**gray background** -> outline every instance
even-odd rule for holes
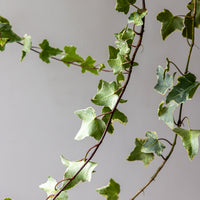
[[[74,111],[92,106],[90,99],[95,95],[98,82],[101,77],[110,82],[115,78],[112,74],[103,73],[98,77],[88,73],[82,74],[79,68],[72,66],[68,69],[64,64],[53,61],[48,65],[38,59],[38,55],[31,52],[20,64],[21,46],[15,44],[7,45],[6,51],[0,54],[0,123],[1,138],[0,143],[0,200],[9,197],[15,200],[34,200],[45,199],[46,194],[38,188],[39,184],[46,182],[48,175],[52,176],[58,180],[62,179],[65,168],[61,164],[59,156],[63,155],[70,160],[77,160],[82,158],[87,150],[95,141],[89,138],[78,143],[74,138],[81,124],[81,120],[74,115]],[[111,177],[121,184],[120,199],[129,199],[151,176],[162,161],[159,157],[147,167],[141,162],[129,162],[125,160],[134,147],[134,137],[144,138],[145,130],[156,130],[160,136],[172,140],[173,134],[157,116],[157,109],[162,97],[152,90],[157,80],[155,73],[157,65],[165,65],[166,55],[184,70],[189,49],[185,40],[178,37],[180,33],[178,32],[169,37],[164,43],[160,38],[160,24],[155,20],[156,14],[166,8],[170,9],[175,14],[183,14],[187,12],[185,6],[188,1],[182,0],[175,1],[171,0],[165,1],[155,0],[146,2],[149,10],[146,22],[145,36],[143,42],[144,50],[139,52],[136,60],[141,65],[134,69],[133,77],[125,95],[129,102],[120,106],[120,110],[128,115],[129,121],[126,127],[116,123],[115,127],[116,131],[112,136],[108,135],[93,160],[99,163],[91,183],[82,183],[69,191],[69,199],[80,199],[96,200],[104,199],[94,189],[107,184]],[[62,49],[64,45],[74,45],[78,47],[78,53],[85,58],[89,54],[96,59],[98,63],[106,63],[108,53],[107,46],[114,43],[113,32],[119,32],[127,21],[127,17],[114,10],[115,0],[60,0],[56,1],[50,0],[1,0],[1,15],[9,19],[15,32],[22,36],[26,33],[32,36],[34,45],[38,45],[44,38],[48,39],[51,45]],[[178,144],[172,157],[154,182],[137,200],[146,200],[191,199],[199,199],[199,181],[200,177],[199,168],[200,161],[199,154],[190,162],[179,138]],[[184,114],[190,117],[192,129],[199,129],[199,89],[197,94],[192,102],[187,102],[184,108]],[[199,48],[194,48],[190,70],[199,74]],[[198,35],[196,44],[200,46]]]

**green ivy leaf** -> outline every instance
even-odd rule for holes
[[[118,74],[116,78],[117,82],[117,83],[121,84],[121,81],[122,83],[125,79],[125,78],[123,74]]]
[[[10,198],[6,198],[3,200],[13,200]]]
[[[154,154],[152,153],[146,153],[142,152],[142,148],[146,141],[146,139],[144,139],[136,138],[135,141],[135,147],[134,149],[128,157],[127,160],[130,161],[140,160],[143,161],[144,165],[147,166],[154,158]]]
[[[44,41],[38,45],[40,46],[42,50],[40,54],[39,55],[39,56],[44,62],[49,63],[50,63],[50,59],[49,59],[51,56],[55,56],[61,54],[63,51],[57,48],[52,48],[54,47],[49,46],[49,44],[48,40],[44,39],[46,40],[42,40]]]
[[[147,131],[146,134],[147,140],[146,138],[144,145],[143,143],[141,151],[144,153],[155,153],[159,156],[161,156],[163,151],[165,147],[158,139],[157,133],[153,131]]]
[[[118,12],[122,12],[126,14],[129,12],[130,4],[135,4],[136,2],[136,0],[117,0],[117,2],[115,8]]]
[[[114,81],[109,83],[109,82],[102,80],[101,79],[98,86],[98,90],[96,95],[91,100],[94,104],[102,106],[109,107],[111,109],[113,109],[118,99],[118,94],[117,96],[116,92],[118,88],[118,84]]]
[[[93,171],[94,173],[94,169],[97,165],[97,163],[91,162],[91,161],[87,163],[87,164],[76,177],[75,179],[71,181],[67,187],[64,189],[67,190],[73,187],[81,182],[89,181],[90,183],[92,176]],[[66,171],[64,175],[64,177],[65,179],[72,178],[76,173],[83,165],[86,162],[84,161],[70,161],[65,158],[62,155],[61,157],[61,161],[63,164],[63,165],[67,167]],[[66,182],[66,181],[62,184],[64,185]]]
[[[55,186],[57,183],[57,181],[53,178],[49,176],[47,182],[43,184],[42,184],[39,186],[40,188],[41,189],[47,193],[47,196],[56,194],[58,191],[59,190],[55,190]],[[56,199],[59,200],[66,200],[68,199],[68,195],[67,191],[63,191]]]
[[[82,73],[86,73],[84,72],[88,71],[96,75],[98,75],[98,73],[97,69],[95,69],[94,63],[97,61],[95,60],[90,56],[88,56],[85,61],[81,63],[82,69]]]
[[[22,41],[23,45],[24,45],[22,50],[22,54],[21,61],[23,60],[26,55],[30,50],[32,46],[32,41],[31,36],[30,36],[26,34],[25,34]]]
[[[187,14],[184,20],[184,24],[185,26],[182,32],[183,37],[185,37],[189,39],[192,39],[192,23],[191,12],[187,13]]]
[[[197,27],[198,28],[200,24],[200,0],[196,0],[196,8],[195,23],[195,27]],[[192,13],[194,10],[194,0],[192,0],[187,6],[188,9],[191,10],[191,15],[192,17]]]
[[[137,10],[139,11],[135,11],[132,13],[131,14],[128,19],[128,23],[133,23],[137,26],[139,26],[143,25],[143,20],[142,19],[146,16],[147,12],[147,10],[143,11],[141,10]]]
[[[123,30],[119,32],[121,33],[116,33],[114,34],[117,40],[122,41],[127,41],[129,44],[133,42],[130,41],[133,41],[135,36],[135,34],[133,30],[129,28],[127,29],[128,26],[127,26],[123,29],[121,29]]]
[[[173,85],[173,76],[172,76],[165,72],[165,70],[160,66],[158,66],[156,71],[157,75],[157,83],[154,88],[157,92],[163,95],[165,95],[165,94],[169,88],[171,88]]]
[[[120,192],[120,185],[117,183],[112,179],[111,178],[108,185],[97,189],[96,191],[101,195],[105,197],[106,197],[107,200],[117,200],[119,199],[118,195]]]
[[[178,104],[183,103],[187,100],[192,99],[193,96],[200,83],[200,82],[197,82],[196,79],[195,75],[191,73],[186,73],[188,74],[179,77],[178,80],[177,84],[175,85],[169,93],[166,98],[166,103],[168,103],[173,100]]]
[[[108,132],[112,134],[114,130],[113,123],[113,122],[117,121],[123,124],[124,125],[126,125],[128,121],[128,119],[126,115],[118,110],[119,109],[116,109],[113,115],[111,122],[110,126],[109,124]],[[107,114],[105,115],[104,115],[102,119],[105,123],[106,125],[109,119],[111,114]],[[111,111],[111,109],[107,107],[105,107],[102,109],[102,113],[112,112]]]
[[[77,62],[80,63],[84,62],[84,59],[76,53],[76,49],[78,49],[74,46],[66,46],[64,47],[65,53],[65,54],[61,59],[67,66],[71,66],[69,65],[73,62]]]
[[[5,45],[8,43],[11,43],[15,42],[23,40],[17,35],[17,34],[12,31],[12,27],[7,19],[1,16],[0,17],[0,51],[3,51],[5,49]]]
[[[101,70],[107,67],[103,64],[100,64],[99,71],[99,72],[103,71]]]
[[[176,128],[172,130],[179,135],[181,137],[183,145],[187,151],[189,157],[192,161],[193,157],[197,154],[199,148],[199,144],[198,137],[200,134],[200,130],[190,130],[192,129],[187,130],[180,128]]]
[[[75,113],[81,120],[82,118],[82,124],[80,129],[77,134],[75,138],[76,140],[80,140],[84,139],[84,138],[89,136],[93,137],[97,140],[101,140],[100,139],[103,133],[105,128],[105,124],[104,121],[97,118],[96,119],[96,114],[95,110],[91,107],[88,107],[88,108],[76,111]]]
[[[124,70],[123,65],[123,61],[122,63],[121,57],[116,58],[118,59],[110,59],[107,61],[109,65],[113,70],[114,75],[115,74],[118,74],[122,72]]]
[[[168,103],[165,107],[164,104],[166,103],[162,102],[161,102],[159,106],[158,113],[159,119],[163,120],[172,130],[174,127],[174,119],[173,114],[175,110],[178,106],[178,104],[176,102],[172,101],[170,101],[169,104]]]
[[[173,16],[173,15],[169,10],[165,9],[163,10],[165,11],[163,11],[157,15],[157,20],[161,22],[161,31],[162,39],[165,40],[170,34],[176,30],[180,30],[181,31],[183,29],[184,25],[183,20],[182,18],[177,16]]]

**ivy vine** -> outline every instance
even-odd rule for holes
[[[12,29],[10,22],[5,18],[0,15],[0,51],[4,51],[6,47],[9,43],[17,43],[22,46],[22,51],[21,62],[30,51],[37,53],[43,62],[50,63],[52,59],[61,62],[67,66],[73,65],[79,67],[82,73],[89,72],[96,75],[102,72],[110,72],[114,74],[115,80],[111,82],[100,80],[97,88],[97,92],[91,100],[94,106],[101,106],[102,112],[97,114],[94,107],[84,108],[74,112],[82,121],[81,127],[75,137],[76,140],[82,140],[88,137],[92,137],[96,140],[96,144],[89,147],[84,157],[76,161],[71,161],[61,156],[61,162],[66,168],[63,179],[59,181],[57,181],[49,175],[47,182],[40,185],[40,188],[48,194],[46,199],[57,200],[68,200],[68,190],[75,186],[81,182],[90,181],[98,163],[93,162],[93,158],[104,140],[107,133],[113,134],[114,130],[114,122],[117,121],[125,125],[128,121],[127,116],[117,107],[122,103],[128,101],[122,98],[129,84],[133,69],[139,65],[136,61],[136,57],[144,36],[145,24],[145,19],[148,13],[145,2],[145,0],[117,0],[116,5],[116,10],[123,13],[128,16],[127,23],[120,32],[114,34],[116,38],[115,46],[108,46],[109,58],[107,62],[108,68],[105,63],[97,65],[95,59],[90,56],[84,58],[79,55],[75,46],[65,46],[63,50],[50,46],[49,40],[45,39],[39,44],[39,47],[33,46],[31,36],[26,34],[22,37],[18,36]],[[189,47],[189,50],[184,71],[179,68],[176,63],[168,58],[166,58],[166,67],[158,66],[156,72],[157,78],[157,82],[154,88],[164,98],[158,107],[158,117],[167,125],[169,129],[174,135],[174,140],[170,141],[153,131],[147,131],[144,139],[139,138],[135,138],[135,143],[132,152],[127,157],[127,161],[142,161],[146,167],[154,160],[155,156],[161,157],[163,161],[147,183],[134,195],[129,199],[133,200],[145,190],[152,182],[163,168],[173,153],[177,140],[179,136],[190,160],[197,154],[199,147],[198,138],[200,134],[200,130],[191,129],[188,116],[182,116],[183,107],[185,102],[192,99],[196,92],[200,84],[190,66],[191,57],[195,43],[195,32],[200,24],[200,0],[192,0],[187,5],[188,13],[181,15],[173,15],[171,11],[165,9],[157,15],[157,19],[161,24],[161,36],[163,41],[175,31],[179,31],[185,39]],[[110,178],[109,184],[96,190],[99,194],[105,196],[107,200],[117,200],[120,192],[120,185],[112,178]],[[188,130],[181,127],[186,119],[188,123]],[[177,120],[174,116],[174,112],[178,110],[179,114]],[[169,145],[171,149],[166,148],[165,144]],[[164,151],[167,151],[166,156],[162,155]],[[3,200],[10,200],[8,197]]]

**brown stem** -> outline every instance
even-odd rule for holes
[[[139,48],[141,45],[143,37],[144,30],[145,18],[143,18],[143,24],[141,28],[140,35],[138,42],[134,51],[132,57],[129,69],[129,73],[128,73],[126,81],[123,87],[124,88],[119,95],[116,103],[113,109],[108,121],[106,125],[106,127],[101,138],[97,144],[96,143],[95,147],[91,147],[89,150],[92,148],[94,150],[90,156],[81,167],[68,182],[64,185],[63,185],[61,189],[57,192],[52,200],[54,200],[59,196],[61,192],[65,190],[65,189],[69,184],[70,182],[76,178],[76,177],[83,169],[92,159],[96,153],[98,149],[103,141],[105,137],[113,116],[115,110],[116,110],[119,103],[123,95],[130,80],[130,79],[132,72],[133,64],[137,53]],[[144,2],[143,4],[143,5],[145,9],[145,4]],[[143,0],[143,2],[145,1]]]

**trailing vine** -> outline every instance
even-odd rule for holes
[[[90,181],[97,163],[93,162],[93,158],[106,137],[107,133],[113,134],[114,130],[113,121],[118,121],[123,124],[127,124],[128,120],[125,114],[118,110],[118,104],[127,102],[123,98],[130,81],[132,73],[135,67],[139,65],[135,60],[139,49],[141,47],[145,28],[145,18],[148,12],[145,4],[145,0],[138,1],[134,0],[117,0],[116,6],[116,10],[125,14],[129,14],[128,22],[120,32],[114,34],[116,38],[116,47],[109,45],[109,58],[107,62],[111,69],[107,69],[106,64],[95,64],[96,60],[89,56],[85,59],[76,53],[76,46],[65,46],[64,51],[50,46],[49,42],[46,38],[39,45],[39,47],[32,45],[31,36],[26,34],[22,37],[18,36],[12,29],[10,22],[5,18],[0,15],[0,50],[3,51],[8,43],[16,43],[23,46],[21,60],[21,62],[30,51],[39,54],[40,59],[47,63],[52,59],[63,63],[68,66],[73,65],[81,68],[82,73],[89,72],[97,76],[101,72],[112,72],[116,78],[116,81],[108,82],[104,80],[100,80],[98,86],[97,93],[91,100],[93,104],[102,107],[102,113],[97,115],[94,108],[90,107],[76,111],[75,114],[82,120],[82,124],[75,138],[77,140],[82,140],[88,137],[92,137],[98,142],[89,147],[84,157],[77,161],[69,161],[61,155],[61,161],[67,168],[64,174],[64,178],[57,182],[54,178],[49,177],[46,183],[41,184],[39,187],[47,193],[47,199],[56,200],[68,200],[68,190],[81,182]],[[134,200],[139,195],[152,183],[163,168],[173,153],[177,141],[177,137],[180,137],[190,159],[192,160],[197,153],[199,148],[198,137],[200,134],[200,130],[195,130],[190,128],[189,118],[186,116],[182,116],[183,106],[187,100],[191,100],[200,84],[195,75],[191,71],[190,65],[191,57],[195,43],[195,32],[200,24],[200,0],[193,0],[187,4],[188,12],[186,15],[173,15],[169,10],[165,9],[157,15],[157,19],[161,24],[161,34],[163,41],[176,30],[180,31],[189,46],[189,50],[184,71],[181,70],[176,63],[168,58],[166,58],[166,68],[159,66],[157,68],[157,83],[153,89],[166,98],[161,102],[158,109],[158,115],[159,119],[164,121],[170,131],[174,133],[174,140],[172,142],[163,137],[159,137],[155,131],[147,131],[145,139],[136,138],[133,150],[127,158],[128,161],[142,161],[146,167],[157,155],[163,159],[162,163],[148,181],[130,200]],[[117,200],[120,192],[120,185],[111,178],[108,185],[97,189],[98,194],[105,196],[108,199]],[[166,157],[162,155],[166,148],[164,144],[165,141],[170,147]],[[188,119],[188,130],[182,128],[183,122]],[[174,116],[174,112],[179,109],[179,114],[176,120]],[[179,72],[179,76],[175,75]],[[3,200],[11,200],[7,198]]]

